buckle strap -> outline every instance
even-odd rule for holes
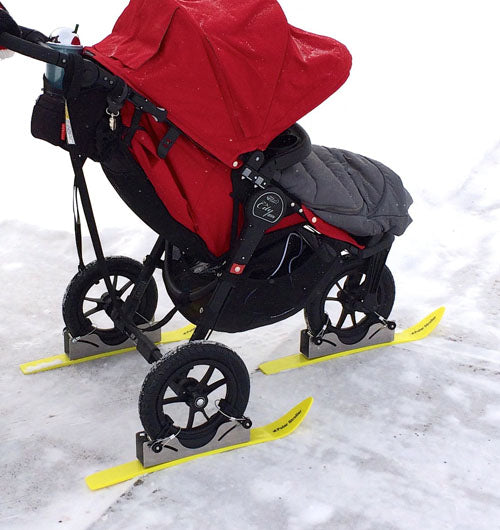
[[[130,126],[123,140],[126,146],[130,147],[131,142],[136,131],[138,130],[141,118],[144,112],[136,106],[134,112],[131,122]]]
[[[180,136],[181,132],[175,125],[168,121],[168,128],[167,132],[161,140],[158,146],[157,153],[160,158],[165,159],[168,153],[178,138]]]
[[[160,142],[157,149],[157,154],[161,159],[165,159],[165,158],[174,144],[182,133],[182,131],[167,119],[167,111],[164,109],[155,105],[146,98],[135,92],[128,93],[128,99],[133,103],[137,110],[148,113],[153,116],[156,121],[168,124],[168,130]],[[133,122],[134,120],[137,114],[134,114]]]
[[[128,94],[128,99],[138,108],[142,111],[152,115],[157,121],[162,122],[167,122],[167,112],[166,110],[155,105],[150,101],[139,94],[132,92]]]

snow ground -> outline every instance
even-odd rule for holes
[[[389,265],[395,276],[398,294],[393,315],[404,328],[442,304],[448,306],[444,321],[426,341],[344,358],[271,377],[255,372],[259,362],[296,351],[302,316],[252,332],[214,337],[242,354],[251,373],[252,389],[248,413],[257,425],[273,420],[309,394],[316,398],[308,419],[290,438],[205,459],[98,492],[87,491],[83,476],[134,457],[134,433],[140,426],[136,410],[138,391],[149,366],[134,353],[33,376],[22,376],[19,363],[62,351],[60,299],[76,267],[71,221],[71,174],[64,154],[30,138],[28,129],[31,107],[39,89],[42,66],[18,57],[2,63],[0,144],[2,151],[2,192],[0,196],[0,384],[1,392],[0,529],[95,529],[171,527],[313,529],[485,529],[500,528],[500,368],[498,318],[500,310],[500,133],[497,9],[495,0],[455,1],[403,3],[390,0],[349,2],[310,1],[306,12],[303,4],[289,0],[281,2],[292,24],[345,41],[355,58],[351,78],[337,94],[302,121],[314,142],[346,148],[379,159],[398,172],[416,200],[411,212],[415,222],[392,249]],[[75,4],[56,0],[43,3],[25,1],[9,6],[23,24],[46,30],[79,22],[85,42],[94,42],[106,34],[126,2]],[[95,167],[88,174],[107,253],[141,258],[155,238],[119,201]]]

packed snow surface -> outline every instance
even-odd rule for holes
[[[134,433],[140,429],[136,399],[149,366],[135,353],[24,377],[17,365],[62,351],[60,302],[66,286],[76,270],[71,211],[72,177],[69,161],[63,152],[30,137],[29,114],[41,87],[42,64],[19,57],[1,62],[0,107],[1,190],[0,199],[0,420],[0,529],[238,528],[310,529],[500,529],[500,365],[498,320],[500,313],[500,94],[498,11],[495,0],[398,2],[394,0],[345,2],[282,0],[291,24],[336,38],[347,45],[355,58],[351,77],[338,93],[302,121],[315,143],[348,149],[381,161],[400,174],[416,201],[410,212],[415,222],[395,244],[388,262],[398,285],[393,315],[401,329],[413,324],[442,304],[448,308],[440,327],[425,341],[360,354],[269,377],[257,372],[258,363],[295,352],[303,322],[301,314],[270,327],[235,335],[214,334],[214,338],[239,352],[251,373],[251,397],[247,412],[257,426],[275,419],[309,394],[316,400],[307,419],[293,435],[282,440],[203,459],[97,492],[88,491],[83,479],[88,474],[135,458]],[[92,44],[107,35],[126,1],[74,3],[54,0],[49,3],[7,2],[20,23],[49,33],[55,27],[80,23],[82,41]],[[88,177],[106,253],[143,259],[156,237],[123,206],[96,165],[88,167]],[[93,258],[86,238],[87,260]],[[180,316],[172,326],[186,325]]]

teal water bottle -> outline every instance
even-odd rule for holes
[[[62,53],[77,53],[81,54],[83,50],[77,31],[79,26],[77,24],[73,31],[71,28],[63,27],[55,29],[50,35],[47,44],[50,47]],[[63,90],[63,85],[64,69],[51,64],[47,64],[45,76],[50,84],[55,88],[59,90]]]

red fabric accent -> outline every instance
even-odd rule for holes
[[[266,230],[266,233],[270,233],[275,231],[299,224],[303,224],[305,222],[303,217],[299,214],[292,214],[287,216],[280,220],[277,224]]]
[[[63,122],[61,125],[61,132],[60,139],[63,141],[67,140],[66,139],[66,124]]]
[[[89,49],[97,60],[157,105],[166,108],[172,121],[194,140],[230,167],[242,153],[267,147],[271,140],[335,92],[348,78],[352,58],[344,46],[333,39],[308,33],[289,25],[277,0],[248,0],[241,2],[230,0],[131,0],[108,37]]]
[[[351,236],[348,233],[341,229],[329,224],[323,220],[306,207],[302,206],[303,211],[305,215],[311,226],[323,234],[334,239],[347,242],[361,249],[365,248],[365,246],[360,244]]]

